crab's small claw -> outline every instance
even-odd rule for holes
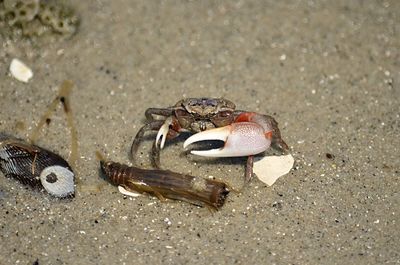
[[[202,151],[196,150],[192,150],[191,153],[199,156],[218,157],[231,157],[248,156],[257,154],[263,152],[268,149],[271,143],[272,132],[270,131],[266,132],[261,125],[251,122],[239,122],[223,127],[207,130],[196,134],[188,138],[184,143],[184,148],[195,142],[207,140],[220,140],[226,142],[223,148],[207,150]]]
[[[170,126],[172,123],[172,119],[170,116],[169,119],[168,117],[160,128],[157,134],[156,139],[156,144],[157,146],[159,142],[161,139],[160,148],[161,149],[163,149],[169,130]]]

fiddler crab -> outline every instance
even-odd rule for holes
[[[146,110],[145,114],[147,122],[138,132],[133,141],[131,148],[131,155],[133,160],[146,131],[158,130],[155,142],[153,143],[151,160],[152,164],[155,168],[160,168],[160,150],[164,147],[166,139],[172,139],[178,136],[182,132],[189,132],[196,133],[184,141],[185,149],[191,144],[196,142],[210,140],[219,140],[225,142],[224,146],[220,148],[208,150],[192,150],[191,153],[195,155],[210,157],[239,157],[248,156],[246,167],[245,176],[246,183],[252,178],[253,172],[253,156],[267,150],[270,146],[281,151],[285,152],[289,150],[288,146],[282,139],[278,124],[274,118],[270,116],[252,112],[237,110],[235,104],[226,99],[220,98],[189,98],[178,101],[174,106],[165,108],[150,108]]]

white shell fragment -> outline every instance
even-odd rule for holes
[[[124,188],[125,187],[119,186],[118,187],[119,192],[127,196],[133,197],[137,197],[142,195],[139,193],[137,193],[133,191],[129,191]]]
[[[32,70],[21,61],[18,59],[14,58],[11,63],[10,66],[9,70],[10,70],[12,76],[19,81],[27,83],[33,76],[33,74]]]
[[[286,174],[290,171],[294,163],[294,158],[290,153],[289,155],[277,156],[267,156],[258,158],[256,156],[254,160],[253,171],[261,181],[265,183],[269,186],[273,185],[278,178]]]

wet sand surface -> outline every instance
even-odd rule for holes
[[[79,31],[72,39],[33,46],[28,40],[10,41],[3,37],[0,53],[0,131],[27,139],[64,79],[76,84],[71,96],[72,109],[79,138],[79,157],[75,170],[77,174],[77,191],[74,200],[59,200],[0,175],[0,264],[104,264],[400,264],[399,178],[400,118],[399,114],[400,78],[400,1],[394,1],[131,1],[75,1],[70,2],[82,19]],[[146,107],[169,107],[183,97],[228,97],[238,108],[272,115],[278,120],[283,137],[290,147],[295,160],[295,168],[270,187],[255,179],[239,193],[231,191],[224,206],[217,213],[183,202],[163,203],[152,197],[127,198],[100,176],[95,151],[99,150],[114,162],[130,163],[128,154],[132,138],[143,124]],[[221,179],[240,189],[243,183],[245,158],[205,159],[186,154],[182,146],[185,135],[168,143],[161,155],[162,167],[183,173]],[[50,124],[43,129],[37,143],[65,157],[69,156],[70,136],[62,109],[58,107]],[[34,78],[27,84],[19,82],[8,75],[8,65],[15,56],[33,68]],[[153,132],[140,147],[139,164],[148,169],[151,144],[155,137]]]

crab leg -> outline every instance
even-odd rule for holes
[[[140,142],[142,141],[144,136],[145,132],[158,129],[162,126],[164,121],[160,120],[154,120],[156,121],[152,121],[145,125],[139,130],[134,139],[131,146],[131,151],[130,153],[132,162],[135,163],[135,157],[139,147]]]

